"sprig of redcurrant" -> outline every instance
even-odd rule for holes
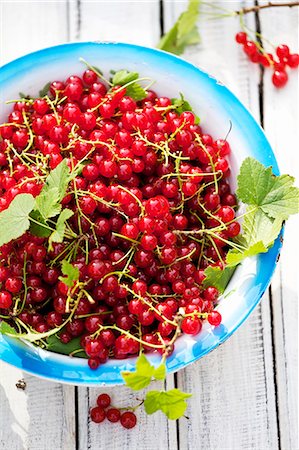
[[[111,397],[105,393],[101,393],[97,398],[97,406],[93,407],[90,411],[90,416],[92,421],[97,424],[103,422],[107,418],[108,421],[112,423],[120,422],[120,423],[124,428],[129,429],[134,428],[137,422],[137,418],[134,411],[141,406],[143,402],[139,403],[136,407],[122,408],[118,408],[111,405]]]
[[[287,67],[294,69],[299,67],[299,54],[295,53],[291,53],[289,48],[286,44],[282,44],[276,47],[275,51],[275,55],[266,52],[261,44],[257,41],[248,40],[248,34],[242,30],[236,34],[235,39],[237,43],[241,45],[244,52],[248,57],[251,62],[259,64],[265,68],[269,67],[273,70],[272,81],[273,85],[278,88],[284,87],[288,81]]]

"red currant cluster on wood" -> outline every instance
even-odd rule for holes
[[[241,44],[243,46],[243,50],[251,61],[254,63],[258,63],[264,67],[269,67],[273,69],[272,82],[275,87],[280,88],[286,85],[288,80],[287,67],[292,68],[297,68],[299,65],[299,54],[293,53],[292,55],[288,46],[284,44],[279,45],[276,49],[276,56],[270,53],[266,53],[262,47],[258,43],[248,40],[248,35],[244,32],[237,33],[235,38],[237,43]]]
[[[0,248],[0,317],[22,329],[43,333],[55,330],[61,342],[66,345],[78,337],[78,346],[71,354],[80,356],[86,352],[90,368],[95,369],[110,358],[125,358],[143,351],[157,351],[164,355],[171,354],[175,341],[182,332],[193,335],[199,333],[206,318],[213,327],[220,324],[221,316],[215,309],[219,294],[214,286],[203,286],[207,266],[224,267],[226,254],[233,238],[240,233],[240,225],[235,219],[236,198],[228,183],[230,146],[226,140],[214,139],[196,124],[194,114],[189,111],[179,112],[170,99],[149,91],[143,100],[137,101],[127,95],[125,86],[107,87],[93,70],[86,70],[82,78],[72,75],[64,82],[55,80],[50,86],[48,95],[35,99],[26,98],[16,102],[7,122],[0,126],[0,211],[6,209],[19,193],[30,193],[35,197],[39,194],[50,171],[65,158],[71,171],[82,163],[82,172],[73,178],[61,206],[72,211],[74,216],[67,220],[64,240],[49,247],[47,238],[37,236],[30,232]],[[71,288],[60,279],[62,259],[71,262],[79,271],[79,279]],[[37,344],[46,345],[44,339]]]
[[[134,412],[130,410],[125,410],[117,408],[111,406],[111,397],[107,394],[103,393],[98,396],[97,401],[97,406],[91,409],[90,414],[92,421],[96,423],[102,423],[106,417],[108,421],[112,423],[120,422],[123,427],[127,429],[134,428],[137,422],[136,416]]]

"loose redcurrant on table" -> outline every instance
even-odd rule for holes
[[[276,48],[275,55],[266,52],[260,42],[261,34],[255,33],[256,43],[248,39],[248,34],[242,31],[237,33],[235,37],[236,42],[243,45],[243,50],[252,62],[257,63],[266,68],[268,67],[274,70],[272,77],[272,82],[275,87],[280,88],[284,87],[288,81],[287,66],[291,68],[297,68],[299,65],[299,55],[295,53],[293,55],[290,51],[290,48],[285,44],[278,45]]]
[[[121,414],[120,421],[121,424],[124,428],[129,429],[133,428],[136,426],[137,420],[136,416],[133,412],[129,411],[128,411]]]

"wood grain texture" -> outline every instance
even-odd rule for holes
[[[63,42],[68,40],[68,27],[67,14],[68,4],[67,0],[38,1],[0,0],[0,65],[25,54],[36,50]]]
[[[160,31],[159,26],[159,0],[124,1],[118,0],[82,0],[79,2],[71,2],[70,8],[73,12],[71,15],[71,20],[76,19],[75,23],[71,24],[72,39],[103,41],[116,41],[132,43],[143,45],[154,46],[158,40]]]
[[[70,21],[71,39],[107,41],[120,41],[154,46],[159,39],[159,1],[151,1],[130,2],[124,1],[90,1],[84,0],[79,3],[70,3]],[[78,392],[78,444],[80,450],[103,448],[110,450],[116,449],[129,450],[141,449],[176,450],[177,446],[176,433],[176,424],[168,421],[161,413],[149,417],[142,411],[138,412],[139,426],[132,430],[125,430],[117,424],[112,426],[109,422],[104,422],[100,427],[90,421],[88,417],[90,408],[96,405],[96,398],[103,389],[79,387]],[[117,406],[136,405],[136,397],[143,398],[144,393],[133,394],[125,387],[105,389],[112,397],[114,402]],[[168,387],[173,385],[173,376],[169,376],[167,380]],[[158,384],[161,388],[163,384]]]
[[[229,341],[199,362],[178,373],[177,380],[180,388],[197,393],[190,405],[189,415],[192,419],[187,427],[184,419],[180,419],[179,434],[180,447],[190,449],[197,448],[218,450],[222,449],[235,450],[251,448],[274,449],[279,448],[276,410],[275,381],[273,373],[273,355],[271,331],[271,318],[268,292],[265,294],[261,304],[247,322]],[[203,42],[198,46],[188,49],[185,55],[192,62],[200,66],[225,83],[249,108],[256,119],[260,121],[259,87],[260,73],[258,68],[249,63],[234,41],[234,35],[239,29],[238,19],[226,19],[214,21],[200,21],[200,29]],[[183,8],[186,2],[166,2],[164,11],[167,29]],[[226,2],[225,6],[233,10],[244,6],[244,2]],[[246,17],[249,27],[255,28],[254,15]]]
[[[278,414],[280,429],[280,441],[282,449],[298,449],[298,435],[296,431],[298,424],[298,361],[298,294],[297,257],[299,248],[297,235],[299,227],[298,216],[290,219],[286,225],[284,243],[278,268],[272,282],[273,331],[275,350],[275,366],[277,385]],[[299,179],[298,154],[299,139],[298,126],[299,106],[298,71],[289,69],[289,81],[286,87],[280,91],[275,90],[271,82],[271,72],[266,73],[264,79],[264,127],[275,152],[282,173],[289,173]],[[265,11],[261,16],[261,23],[262,33],[276,44],[287,43],[293,51],[298,51],[298,11],[291,11],[287,8],[281,8],[278,16],[273,10]],[[275,36],[272,35],[275,28]],[[289,32],[290,28],[293,32]]]
[[[52,450],[63,449],[70,450],[74,449],[76,440],[75,429],[74,387],[45,381],[26,374],[19,370],[1,362],[0,369],[0,449],[19,450]],[[17,389],[16,384],[20,379],[24,379],[26,386],[25,390]]]
[[[138,413],[139,426],[129,432],[117,425],[106,423],[99,426],[89,421],[89,408],[95,405],[97,394],[108,390],[117,406],[133,405],[142,394],[133,395],[125,388],[103,389],[75,388],[52,383],[29,376],[19,370],[0,362],[0,449],[11,450],[128,450],[241,450],[245,449],[264,450],[296,450],[299,446],[296,438],[297,420],[296,394],[298,369],[297,350],[297,300],[296,265],[298,221],[294,219],[287,224],[284,246],[278,269],[273,279],[271,297],[266,293],[260,305],[244,325],[222,346],[195,364],[167,379],[167,388],[176,385],[194,394],[187,412],[189,419],[182,418],[178,423],[168,422],[160,412],[148,417],[142,412]],[[156,0],[129,1],[125,0],[52,0],[42,1],[0,0],[0,64],[33,50],[71,40],[116,40],[154,46],[159,37],[160,24],[159,19],[160,2]],[[294,72],[288,86],[280,92],[274,89],[270,80],[270,72],[266,72],[263,81],[262,103],[259,102],[260,70],[248,61],[234,41],[234,34],[239,28],[237,19],[225,19],[214,21],[199,21],[203,43],[186,51],[184,57],[222,80],[250,109],[258,121],[262,111],[266,132],[276,153],[282,172],[294,173],[298,157],[298,102],[298,80]],[[263,34],[278,43],[286,41],[295,49],[298,41],[298,15],[295,11],[282,8],[263,12],[260,16]],[[186,5],[186,1],[164,0],[164,28],[169,29]],[[253,1],[223,1],[219,3],[232,10],[253,5]],[[15,383],[23,377],[27,384],[26,391],[16,390]],[[255,27],[255,15],[248,15],[246,19],[251,28]]]
[[[75,427],[75,409],[74,388],[44,381],[28,375],[17,369],[0,361],[0,448],[12,450],[55,450],[60,449],[73,450],[76,444]],[[0,0],[0,60],[1,64],[27,53],[41,48],[60,43],[68,39],[67,1],[8,1]],[[17,390],[15,383],[24,377],[27,386],[25,391]]]

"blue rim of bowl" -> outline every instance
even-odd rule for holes
[[[203,70],[178,57],[163,51],[131,44],[112,42],[83,42],[64,44],[48,48],[26,55],[0,67],[0,86],[7,82],[18,73],[30,68],[37,62],[44,62],[63,54],[80,53],[84,54],[84,50],[93,48],[108,51],[130,51],[140,58],[144,57],[157,63],[171,66],[199,79],[209,87],[234,113],[238,124],[246,125],[247,137],[254,136],[255,144],[253,156],[267,166],[271,165],[275,174],[279,176],[279,171],[275,157],[268,141],[262,129],[257,123],[250,113],[228,88]],[[90,370],[85,360],[70,357],[35,348],[7,336],[0,335],[0,359],[17,367],[33,375],[60,382],[81,385],[110,385],[124,384],[121,375],[121,370],[134,370],[136,358],[129,358],[125,360],[112,360],[101,366],[101,372]],[[252,284],[254,288],[250,305],[237,317],[230,329],[223,328],[213,335],[215,338],[212,344],[203,349],[194,347],[193,355],[186,358],[183,354],[176,355],[176,350],[166,363],[168,373],[175,372],[197,360],[219,346],[237,330],[248,317],[257,305],[269,284],[277,263],[282,243],[283,229],[271,249],[265,254],[257,255],[257,266],[263,270],[258,270]],[[158,365],[160,357],[155,354],[150,354],[149,358],[153,364]]]

